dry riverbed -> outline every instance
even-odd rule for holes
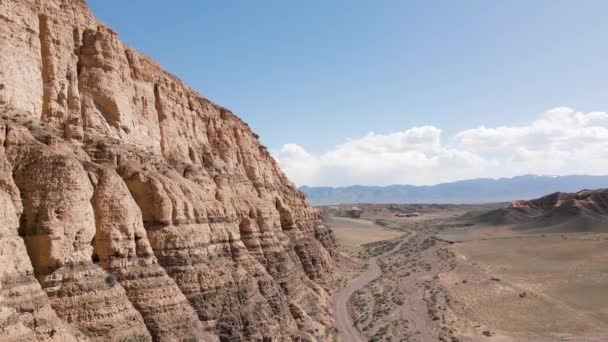
[[[363,219],[337,219],[341,224],[334,227],[341,246],[333,304],[340,341],[608,341],[608,333],[608,234],[555,234],[517,235],[504,228],[473,230],[455,228],[451,220],[457,212],[453,208],[443,214],[439,211],[413,219],[396,218],[385,215],[367,216]]]
[[[443,256],[446,243],[433,238],[437,231],[433,227],[442,220],[440,215],[435,214],[423,219],[407,220],[389,217],[371,218],[357,226],[366,226],[369,230],[364,234],[372,240],[366,244],[353,245],[352,241],[357,241],[362,237],[349,235],[357,228],[339,226],[334,228],[343,249],[343,254],[350,259],[365,263],[355,272],[338,284],[333,300],[334,312],[337,327],[342,341],[435,341],[446,334],[441,331],[433,298],[439,273],[450,270],[450,262]],[[389,233],[397,236],[392,238],[381,240],[379,236]],[[354,221],[350,219],[342,222],[346,223]],[[379,221],[383,225],[373,224]]]

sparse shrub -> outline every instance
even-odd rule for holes
[[[121,342],[145,342],[149,340],[145,335],[135,335],[131,336],[125,337],[119,340]]]

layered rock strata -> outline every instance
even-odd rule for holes
[[[321,285],[331,272],[335,243],[331,231],[321,224],[304,197],[285,176],[248,126],[233,114],[196,93],[149,58],[123,44],[114,32],[96,20],[82,0],[0,0],[0,192],[0,340],[153,340],[158,341],[191,340],[219,341],[325,340],[333,326],[326,292]]]

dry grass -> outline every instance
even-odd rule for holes
[[[397,218],[380,205],[364,213],[365,220],[343,218],[333,219],[333,225],[343,250],[348,249],[352,258],[360,260],[383,249],[387,242],[377,242],[392,239],[399,235],[398,229],[416,234],[403,236],[406,241],[397,252],[380,258],[381,277],[356,293],[351,302],[356,325],[369,340],[380,341],[394,340],[491,341],[608,341],[608,238],[608,234],[588,233],[551,233],[544,231],[521,231],[508,226],[473,226],[454,218],[460,209],[423,211],[420,218]],[[373,222],[379,222],[395,230],[384,230]],[[455,241],[452,245],[440,240]],[[432,236],[438,237],[440,241],[432,240]]]
[[[451,246],[456,255],[457,265],[453,271],[441,276],[443,285],[451,297],[462,305],[453,305],[456,315],[470,322],[469,326],[482,325],[472,330],[489,329],[501,335],[522,340],[547,340],[576,336],[590,339],[608,333],[608,297],[605,292],[608,287],[608,240],[599,236],[571,234],[561,235],[532,236],[470,241]]]
[[[335,233],[339,244],[344,247],[350,249],[357,248],[364,244],[385,240],[390,240],[402,235],[404,233],[396,231],[389,230],[371,221],[362,219],[356,219],[341,217],[334,217],[333,216],[325,218],[325,222],[331,226]]]

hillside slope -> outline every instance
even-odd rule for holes
[[[228,341],[325,339],[333,326],[327,294],[319,284],[332,271],[335,240],[301,192],[288,180],[248,126],[228,110],[209,101],[166,72],[151,59],[123,44],[113,31],[95,19],[83,0],[0,0],[0,270],[0,340],[32,341],[109,340],[215,340]]]
[[[486,212],[476,216],[468,217],[474,222],[478,224],[505,225],[512,225],[514,229],[541,232],[608,232],[608,188],[599,190],[585,190],[574,193],[555,193],[531,200],[520,200],[514,201],[507,207]]]

